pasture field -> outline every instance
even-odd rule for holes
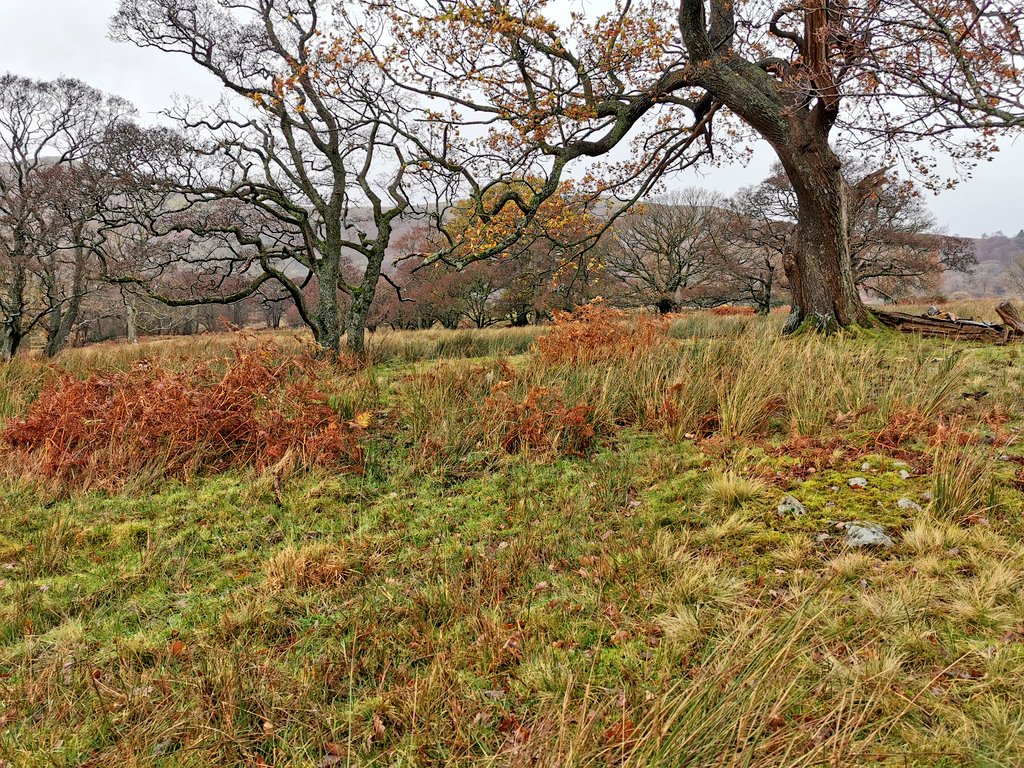
[[[830,338],[778,336],[781,319],[688,314],[663,322],[588,308],[550,328],[374,334],[368,365],[313,360],[304,339],[283,333],[162,340],[71,350],[50,367],[29,358],[0,369],[0,763],[7,766],[845,766],[1015,766],[1024,763],[1024,351],[865,331]],[[847,546],[854,522],[880,525],[890,545]]]

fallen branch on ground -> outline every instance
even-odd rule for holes
[[[998,344],[1024,340],[1024,322],[1011,303],[1003,303],[997,307],[996,311],[1003,323],[990,323],[960,318],[950,315],[913,315],[901,312],[873,311],[874,315],[879,322],[887,327],[903,332],[919,334],[932,337],[943,337],[969,341],[980,341]]]

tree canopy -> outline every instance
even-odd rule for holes
[[[822,329],[870,320],[858,297],[850,264],[846,190],[835,145],[856,146],[902,160],[920,177],[941,185],[937,156],[968,164],[995,150],[998,131],[1019,129],[1024,123],[1024,47],[1020,41],[1024,9],[1014,0],[853,0],[812,0],[795,3],[743,0],[618,1],[606,14],[555,19],[554,6],[542,0],[456,0],[403,0],[388,4],[364,3],[358,16],[350,13],[351,27],[396,85],[425,99],[424,117],[444,128],[446,159],[479,202],[484,220],[511,204],[526,218],[532,217],[577,160],[607,158],[604,164],[581,177],[595,194],[645,192],[670,172],[709,157],[734,157],[745,152],[754,136],[766,141],[775,151],[797,198],[797,233],[785,268],[795,297],[791,330],[808,320]],[[545,180],[526,194],[511,189],[488,205],[489,180],[500,178],[507,168],[524,166]],[[611,153],[629,143],[628,157],[616,160]]]

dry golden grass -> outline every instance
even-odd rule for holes
[[[272,590],[291,589],[305,591],[315,589],[329,589],[340,586],[361,573],[362,559],[345,548],[329,544],[315,544],[300,547],[290,546],[278,551],[266,565],[267,586]]]

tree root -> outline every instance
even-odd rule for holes
[[[950,338],[957,340],[986,342],[1001,345],[1017,341],[1024,341],[1024,323],[1011,303],[1004,303],[995,309],[1003,323],[988,323],[958,318],[947,314],[941,314],[930,316],[921,316],[898,312],[873,310],[872,313],[881,325],[903,332],[920,334],[924,336]]]

